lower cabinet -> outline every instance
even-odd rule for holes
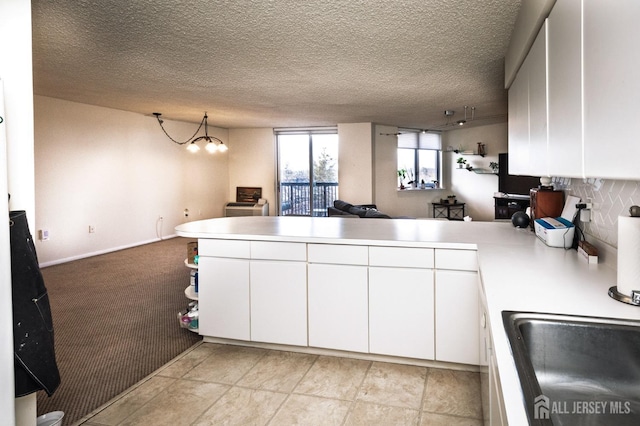
[[[479,361],[478,298],[478,272],[466,271],[436,270],[435,307],[435,333],[436,337],[435,360],[477,365]]]
[[[252,260],[250,267],[250,296],[251,340],[253,341],[302,346],[307,346],[307,268],[305,262],[269,261]]]
[[[249,341],[250,335],[250,261],[246,259],[236,259],[200,256],[199,261],[199,312],[199,333],[204,336],[208,336]]]
[[[420,269],[377,267],[369,267],[369,347],[371,353],[434,360],[434,278],[432,269]]]
[[[308,264],[308,316],[309,346],[358,352],[368,352],[368,299],[367,266],[320,264]]]

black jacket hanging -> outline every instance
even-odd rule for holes
[[[61,382],[55,357],[53,325],[48,295],[38,263],[35,247],[29,229],[25,211],[11,211],[10,216],[10,232],[12,288],[14,349],[15,381],[15,396],[19,397],[43,389],[50,397]]]

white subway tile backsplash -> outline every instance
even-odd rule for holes
[[[553,178],[554,183],[558,189],[565,189],[568,194],[578,196],[586,203],[590,198],[594,206],[591,216],[591,222],[581,225],[585,233],[601,241],[614,247],[618,245],[617,223],[619,215],[628,215],[629,209],[632,205],[640,205],[640,182],[636,181],[620,180],[573,179],[559,178]]]

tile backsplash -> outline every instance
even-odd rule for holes
[[[568,194],[580,197],[583,202],[592,202],[594,207],[591,213],[591,223],[581,223],[581,227],[585,233],[609,245],[618,248],[618,235],[617,231],[618,215],[628,215],[629,209],[632,205],[640,205],[640,182],[636,181],[621,180],[561,178],[557,177],[552,180],[556,189],[564,189]]]

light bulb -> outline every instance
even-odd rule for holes
[[[187,150],[193,153],[195,153],[199,151],[200,149],[198,145],[197,145],[193,142],[191,142],[187,148]]]
[[[222,143],[217,147],[218,151],[222,152],[226,152],[228,149],[226,145]]]
[[[209,141],[205,147],[206,150],[210,153],[215,153],[218,149],[218,147],[211,141]]]

